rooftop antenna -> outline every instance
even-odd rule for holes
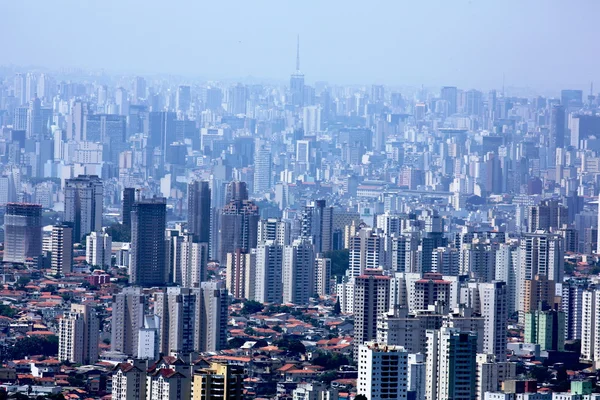
[[[297,36],[297,52],[296,67],[296,71],[300,71],[300,50],[299,33]]]

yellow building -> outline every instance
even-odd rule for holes
[[[229,365],[225,363],[213,362],[209,368],[198,370],[194,373],[193,379],[192,400],[242,400],[244,372],[242,366]]]

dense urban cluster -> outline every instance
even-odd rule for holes
[[[151,400],[190,399],[397,400],[588,400],[600,398],[596,369],[600,364],[600,275],[597,202],[600,189],[600,98],[577,90],[563,90],[554,97],[516,97],[503,90],[485,91],[456,87],[401,89],[382,85],[344,86],[305,82],[299,60],[288,84],[204,82],[170,76],[118,76],[74,70],[63,71],[0,69],[0,185],[2,264],[0,299],[0,398]]]

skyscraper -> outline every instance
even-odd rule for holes
[[[120,293],[113,295],[112,304],[111,335],[111,351],[121,352],[127,355],[134,356],[137,352],[139,330],[142,328],[147,298],[140,287],[125,287]]]
[[[295,72],[291,75],[290,80],[290,97],[289,104],[298,107],[302,107],[304,103],[304,75],[300,70],[300,47],[299,36],[298,34],[297,43],[297,47],[296,68]]]
[[[479,293],[481,304],[481,315],[485,318],[484,329],[484,352],[488,354],[493,354],[498,362],[506,362],[506,349],[507,337],[506,333],[508,325],[507,302],[507,290],[505,282],[497,281],[489,283],[479,283]]]
[[[230,114],[237,115],[242,114],[246,114],[247,99],[248,93],[247,87],[239,83],[238,84],[230,88],[228,92],[227,110]]]
[[[308,304],[309,298],[314,295],[314,271],[315,265],[314,246],[310,241],[299,239],[292,244],[284,247],[283,262],[283,302],[302,305]]]
[[[210,242],[210,226],[211,204],[211,191],[209,187],[209,182],[205,181],[194,181],[188,185],[188,230],[193,236],[195,242]]]
[[[317,254],[315,261],[315,265],[314,278],[315,294],[318,296],[325,296],[331,294],[331,259],[323,257],[323,254]]]
[[[315,245],[315,252],[320,253],[332,250],[333,232],[333,207],[326,207],[326,200],[318,200],[305,206],[302,212],[301,221],[301,237],[308,239]]]
[[[135,202],[135,195],[136,193],[135,188],[124,188],[122,198],[122,223],[125,228],[130,231],[131,229],[131,213],[133,206]]]
[[[178,87],[176,101],[176,109],[181,112],[186,113],[190,110],[191,104],[191,87],[182,85]]]
[[[556,165],[556,149],[565,147],[565,106],[561,105],[554,105],[551,110],[550,121],[550,127],[548,145],[548,155],[547,164],[551,167]]]
[[[159,111],[153,111],[148,114],[148,147],[156,149],[156,148],[160,149],[163,164],[165,159],[166,159],[167,149],[171,143],[177,141],[176,134],[176,124],[177,116],[175,112]]]
[[[378,317],[384,315],[389,309],[390,278],[383,275],[382,270],[376,269],[365,269],[364,274],[355,278],[354,289],[354,315],[355,319],[354,338],[354,359],[358,361],[359,351],[359,346],[370,340],[375,340],[377,336],[377,321]]]
[[[244,388],[244,367],[225,363],[212,362],[208,368],[202,369],[194,372],[192,392],[192,400],[215,400],[219,399],[236,400],[242,400]]]
[[[27,117],[27,127],[26,131],[27,135],[27,138],[39,141],[43,136],[44,129],[42,113],[41,108],[41,100],[36,96],[29,100],[29,105]]]
[[[55,225],[52,227],[51,238],[51,267],[53,275],[63,275],[71,272],[73,261],[73,230],[70,226],[63,224],[59,225]]]
[[[37,204],[15,203],[8,203],[6,206],[6,213],[4,217],[4,247],[3,262],[23,263],[29,258],[36,258],[42,254],[42,206]]]
[[[443,327],[439,330],[430,330],[426,331],[427,338],[426,379],[426,399],[431,400],[456,399],[471,400],[476,398],[476,377],[477,335],[471,332],[464,332],[454,328]]]
[[[227,253],[231,253],[238,249],[241,249],[247,252],[252,248],[256,248],[257,242],[257,238],[258,222],[260,217],[259,213],[258,206],[251,201],[247,200],[240,201],[238,200],[233,200],[223,207],[221,212],[220,231],[220,238],[219,243],[220,247],[219,256],[219,260],[225,262]]]
[[[102,268],[111,266],[111,250],[112,242],[111,237],[108,233],[98,232],[91,232],[86,238],[86,262],[90,265]]]
[[[446,101],[448,105],[448,116],[452,115],[457,113],[457,88],[453,86],[446,86],[441,88],[441,99]]]
[[[408,352],[399,346],[393,346],[370,341],[359,346],[357,393],[366,396],[367,399],[386,399],[405,400],[407,397],[407,368]]]
[[[254,300],[264,303],[281,303],[283,296],[282,269],[283,263],[283,246],[279,245],[272,241],[267,241],[259,244],[256,250],[256,274]]]
[[[204,242],[193,242],[193,235],[175,230],[168,230],[168,268],[170,281],[181,285],[186,288],[199,287],[200,283],[207,280],[208,248],[208,243]]]
[[[254,183],[253,188],[255,195],[262,195],[270,191],[272,187],[272,162],[271,151],[263,145],[255,152],[255,160]]]
[[[58,357],[59,361],[68,361],[74,363],[89,365],[95,363],[98,359],[98,348],[99,320],[93,307],[89,304],[72,304],[70,311],[66,313],[59,321],[59,348]]]
[[[134,203],[131,214],[132,225],[131,236],[131,259],[129,280],[130,284],[146,287],[151,286],[162,286],[166,284],[168,276],[166,258],[165,230],[166,224],[166,200],[162,198],[140,200]]]
[[[101,231],[102,225],[103,201],[103,182],[97,175],[80,175],[76,178],[68,179],[65,182],[64,196],[65,194],[65,222],[71,223],[73,227],[73,240],[78,243],[83,239],[91,232],[96,232]]]
[[[226,287],[233,297],[237,299],[253,299],[256,275],[256,253],[254,250],[250,252],[245,252],[238,248],[234,253],[227,253],[226,274]]]
[[[226,342],[227,302],[227,291],[220,282],[203,282],[199,288],[177,288],[173,287],[167,288],[155,294],[155,314],[159,317],[160,325],[160,351],[165,354],[175,351],[185,354],[196,351],[217,351],[223,348]]]

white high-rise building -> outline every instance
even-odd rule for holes
[[[318,254],[315,259],[314,274],[314,280],[315,294],[319,296],[325,296],[330,294],[331,278],[331,258],[325,258],[322,254]]]
[[[274,241],[278,245],[283,246],[291,244],[290,236],[291,238],[291,229],[289,221],[282,220],[277,218],[269,218],[267,219],[261,219],[258,224],[258,228],[257,243],[263,243],[267,241]]]
[[[583,359],[593,361],[596,367],[600,366],[600,289],[592,288],[583,292],[582,301],[582,321],[588,321],[584,326],[582,323],[581,342],[581,356]]]
[[[86,261],[90,266],[107,267],[111,267],[111,255],[112,241],[111,237],[108,233],[96,232],[91,232],[86,238]]]
[[[59,350],[58,359],[61,361],[69,361],[73,363],[86,364],[94,364],[98,359],[98,348],[99,320],[93,307],[88,304],[72,304],[69,312],[67,312],[59,322]]]
[[[155,314],[159,317],[160,325],[159,344],[161,353],[166,354],[173,352],[182,352],[183,354],[196,351],[217,351],[223,348],[226,343],[227,304],[227,291],[220,282],[202,282],[199,288],[192,288],[170,287],[162,291],[155,293]]]
[[[133,356],[137,354],[139,339],[139,331],[143,327],[145,307],[147,299],[140,287],[126,287],[119,293],[113,296],[112,305],[111,334],[111,351],[121,352],[127,355]]]
[[[314,292],[314,270],[315,264],[314,245],[307,240],[299,239],[292,244],[284,247],[283,264],[283,302],[301,305],[308,304],[309,298],[313,296]]]
[[[507,290],[505,282],[497,281],[490,283],[479,283],[479,295],[481,303],[480,307],[481,315],[485,318],[484,331],[484,343],[483,352],[489,354],[493,354],[498,362],[506,362],[506,350],[507,338],[506,334],[508,325],[507,300]]]
[[[138,359],[157,360],[159,355],[159,336],[160,320],[158,316],[154,315],[146,315],[144,318],[144,324],[142,328],[140,328],[138,336],[138,346],[137,357]]]
[[[379,268],[385,266],[385,241],[383,236],[378,231],[371,228],[361,228],[357,234],[349,239],[349,261],[350,265],[348,271],[349,276],[355,277],[361,275],[365,269],[370,269]]]
[[[372,400],[392,399],[403,400],[407,399],[407,376],[408,354],[402,347],[396,346],[390,346],[371,341],[359,345],[358,365],[359,367],[357,385],[357,394],[365,395],[367,399]]]
[[[517,243],[501,243],[498,247],[496,254],[495,280],[506,282],[507,294],[507,312],[509,316],[517,310],[518,298],[521,294],[518,289],[518,278],[520,262],[520,248]]]
[[[439,330],[428,330],[426,334],[427,338],[427,352],[426,369],[427,373],[426,400],[438,400],[453,399],[468,400],[476,397],[476,373],[477,335],[470,332],[463,332],[455,328],[443,327]]]
[[[253,249],[249,252],[245,252],[240,249],[233,253],[227,253],[226,270],[226,287],[233,297],[237,299],[253,299],[255,296],[254,292],[256,276],[256,249]]]
[[[305,136],[312,135],[317,133],[321,131],[321,105],[315,106],[308,106],[304,107],[303,112],[303,127]]]
[[[389,309],[390,277],[383,275],[383,270],[377,269],[367,269],[363,275],[354,278],[354,307],[353,311],[355,316],[354,357],[357,360],[360,345],[368,341],[376,340],[377,336],[377,320],[385,314]]]
[[[283,257],[283,246],[278,245],[271,241],[259,244],[256,250],[256,275],[254,300],[263,303],[281,303],[283,298],[283,283],[282,279]]]

